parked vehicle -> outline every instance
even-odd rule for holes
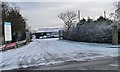
[[[18,45],[17,44],[16,42],[12,43],[6,44],[5,45],[2,49],[3,50],[7,50],[13,48],[14,48]]]

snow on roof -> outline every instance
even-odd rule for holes
[[[57,32],[61,29],[57,28],[42,28],[37,31],[36,32],[36,33],[49,32]]]

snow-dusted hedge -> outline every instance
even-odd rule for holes
[[[67,33],[67,34],[66,33],[65,31],[64,34],[63,33],[65,39],[74,40],[84,42],[91,42],[106,43],[111,43],[112,41],[112,22],[107,21],[104,21],[100,22],[88,22],[90,23],[87,22],[83,24],[78,26]],[[66,37],[65,35],[65,33],[67,35]]]

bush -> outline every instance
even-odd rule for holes
[[[80,23],[80,25],[76,25],[78,26],[67,33],[67,36],[65,36],[66,32],[63,33],[63,37],[66,39],[71,40],[85,42],[89,42],[104,43],[111,43],[112,41],[112,24],[113,22],[112,21],[107,19],[102,21],[99,19],[101,21],[94,21],[96,22],[93,21],[89,22],[87,21],[83,24]]]

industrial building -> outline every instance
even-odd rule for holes
[[[39,30],[35,32],[36,39],[45,38],[54,38],[59,37],[59,30],[61,29],[57,28],[41,28],[43,29],[39,29]]]

